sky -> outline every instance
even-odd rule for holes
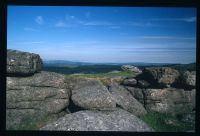
[[[184,64],[189,63],[196,62],[196,8],[175,8],[153,7],[109,7],[65,6],[8,6],[7,29],[7,48],[39,54],[43,60],[63,60],[85,62],[107,63],[109,62],[118,63],[137,62],[160,63],[180,63]]]

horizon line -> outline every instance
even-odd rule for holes
[[[120,64],[135,63],[147,63],[162,64],[187,64],[196,63],[196,61],[192,62],[185,63],[177,62],[178,63],[170,62],[96,62],[82,61],[77,61],[69,60],[55,59],[56,60],[50,59],[46,59],[42,61],[67,61],[71,62],[84,63],[89,63],[102,64],[111,63]]]

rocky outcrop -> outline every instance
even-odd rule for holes
[[[119,85],[116,83],[112,83],[109,90],[114,98],[117,104],[124,109],[134,114],[135,115],[140,116],[146,114],[146,111],[142,104],[139,102],[133,97],[132,96],[124,87]]]
[[[6,129],[17,129],[18,126],[23,125],[25,126],[27,122],[40,121],[48,117],[53,118],[57,121],[46,124],[39,124],[41,130],[56,130],[95,131],[153,131],[145,123],[135,116],[142,116],[149,112],[156,112],[178,114],[182,116],[183,121],[194,120],[195,108],[195,97],[196,73],[195,71],[191,72],[188,71],[180,72],[174,69],[168,67],[152,68],[146,68],[142,73],[137,67],[131,66],[123,66],[123,69],[129,71],[136,73],[136,77],[125,77],[121,76],[101,79],[97,79],[85,77],[66,76],[52,72],[47,72],[41,71],[42,65],[42,61],[39,55],[23,52],[11,50],[8,50],[7,67],[6,107]],[[166,119],[166,122],[170,124],[172,122]]]
[[[165,89],[148,89],[144,91],[146,104],[146,109],[150,111],[155,111],[163,113],[167,113],[178,114],[187,113],[193,111],[195,107],[195,94],[196,90],[188,91],[186,91],[182,89],[171,88],[167,88]]]
[[[183,84],[187,84],[186,85],[195,87],[196,83],[196,71],[188,72],[190,71],[186,71],[184,72],[182,78],[183,76]]]
[[[167,67],[161,67],[157,68],[153,67],[152,68],[148,68],[144,69],[143,73],[139,75],[138,75],[134,78],[128,80],[133,82],[132,83],[126,84],[124,84],[125,80],[122,82],[125,87],[132,95],[135,98],[141,103],[142,103],[145,108],[148,112],[173,113],[171,114],[188,114],[191,112],[195,111],[195,104],[196,88],[195,90],[196,82],[196,72],[194,71],[191,72],[187,71],[180,71],[180,72],[174,69]],[[134,83],[137,82],[137,84]]]
[[[177,82],[176,81],[179,77],[179,72],[177,70],[167,67],[158,67],[154,68],[154,67],[152,68],[146,68],[144,69],[142,74],[137,77],[139,79],[145,80],[146,81],[150,83],[151,85],[151,87],[170,87],[173,83]]]
[[[127,78],[123,80],[122,84],[126,86],[135,86],[137,84],[137,80],[134,78]]]
[[[6,96],[6,129],[16,129],[21,125],[23,125],[29,122],[42,120],[48,116],[55,117],[59,117],[61,114],[69,104],[70,91],[66,88],[65,77],[64,75],[51,72],[43,72],[45,71],[40,72],[42,67],[42,61],[39,55],[31,53],[24,52],[13,50],[7,50],[7,73]]]
[[[7,52],[7,74],[10,76],[25,76],[33,74],[36,72],[37,72],[41,71],[42,67],[42,61],[39,55],[31,53],[23,52],[15,50],[12,50],[8,49]]]
[[[142,72],[138,67],[130,65],[123,65],[121,68],[123,69],[121,70],[133,72],[136,73],[141,73]]]
[[[90,110],[81,111],[71,114],[65,115],[64,117],[60,118],[56,121],[45,126],[40,129],[43,130],[52,130],[56,131],[60,130],[65,131],[71,131],[69,130],[76,131],[133,131],[138,132],[136,131],[142,132],[149,131],[153,131],[151,128],[138,118],[134,115],[128,112],[121,109],[117,109],[114,111],[88,111]]]
[[[178,81],[177,80],[177,84],[179,88],[194,89],[196,85],[196,71],[190,71],[192,72],[187,71],[183,71],[183,73],[182,71]]]
[[[111,110],[116,107],[116,103],[106,87],[98,80],[92,79],[81,78],[77,78],[76,82],[74,79],[73,82],[74,86],[72,90],[72,96],[71,98],[74,104],[82,108],[86,109],[90,109],[107,110]]]
[[[150,111],[163,113],[182,114],[188,113],[192,112],[195,108],[195,95],[196,91],[194,88],[192,91],[188,91],[183,89],[172,88],[156,89],[143,89],[132,87],[127,87],[127,88],[136,99],[142,103],[143,103],[147,111]]]
[[[28,117],[35,120],[40,119],[48,115],[55,114],[57,114],[61,112],[69,105],[69,101],[70,93],[68,89],[66,89],[64,79],[65,81],[64,75],[48,72],[44,72],[42,71],[41,73],[37,73],[32,76],[26,77],[7,77],[6,103],[6,113],[7,111],[6,118],[6,126],[8,129],[24,123],[23,121]]]

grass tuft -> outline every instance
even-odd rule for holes
[[[180,121],[177,117],[177,116],[171,114],[163,113],[154,112],[150,112],[140,118],[145,122],[157,132],[184,132],[188,131],[195,130],[195,125],[192,123],[188,123]]]

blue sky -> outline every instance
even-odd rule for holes
[[[169,8],[125,7],[93,7],[63,6],[59,7],[55,6],[8,6],[8,13],[7,48],[30,52],[39,54],[43,60],[65,60],[91,62],[117,62],[121,63],[126,62],[141,62],[164,63],[187,63],[196,62],[196,9],[190,8]]]

